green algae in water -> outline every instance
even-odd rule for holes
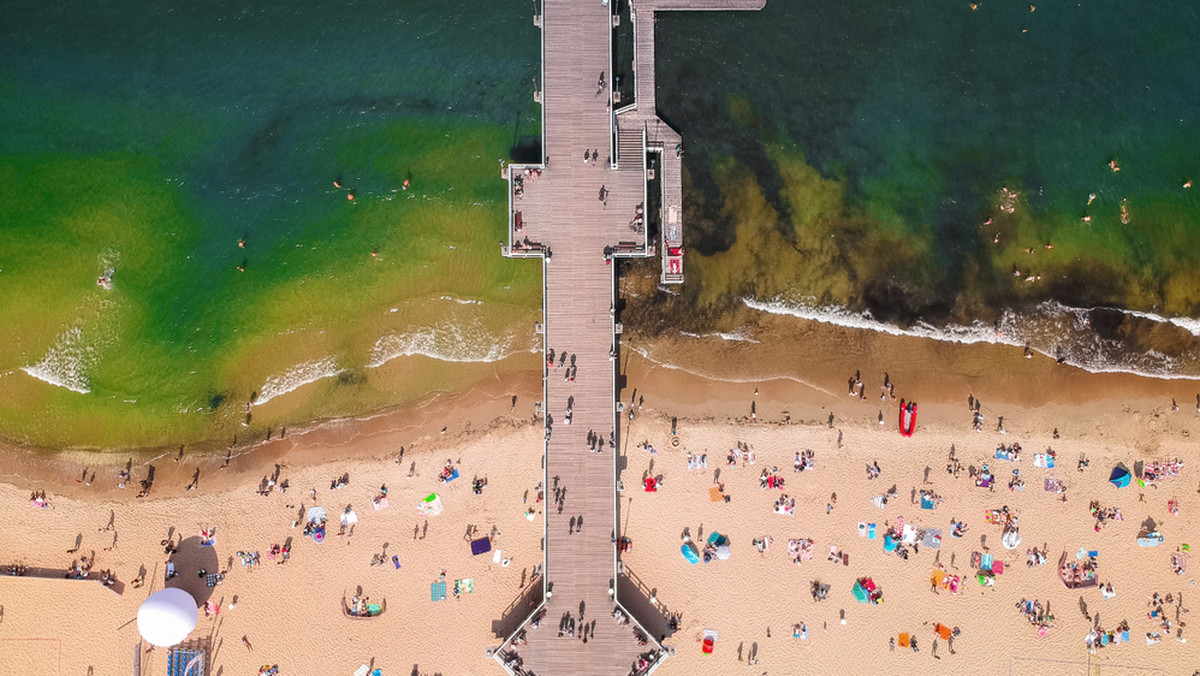
[[[358,413],[465,385],[486,373],[449,360],[485,363],[525,349],[538,301],[538,269],[500,258],[507,204],[496,161],[538,132],[539,111],[529,95],[528,78],[537,73],[538,35],[529,16],[492,3],[470,2],[451,7],[369,2],[333,9],[326,3],[207,4],[186,8],[115,2],[13,7],[0,33],[0,224],[0,435],[34,444],[120,447],[200,440],[242,431],[243,402],[258,395],[251,435],[267,426]],[[326,376],[285,399],[279,395],[316,376]],[[400,368],[394,356],[434,356]],[[111,291],[96,283],[111,275]]]
[[[1082,5],[996,6],[922,2],[893,5],[848,1],[817,6],[770,2],[762,13],[665,15],[659,25],[660,108],[684,133],[691,184],[688,238],[693,257],[685,293],[701,304],[727,302],[741,294],[785,297],[872,311],[878,319],[990,321],[1005,311],[1052,299],[1085,306],[1101,304],[1187,317],[1200,314],[1200,202],[1185,181],[1200,180],[1199,74],[1191,65],[1191,36],[1200,30],[1200,15],[1190,4],[1162,3],[1149,7],[1109,1]],[[832,240],[815,246],[817,233]]]
[[[250,235],[242,249],[232,237],[221,250],[201,260],[204,224],[171,184],[139,158],[0,158],[0,176],[11,178],[0,191],[0,219],[21,225],[4,229],[0,244],[13,263],[4,266],[0,300],[10,318],[0,329],[0,361],[6,365],[6,404],[0,416],[6,429],[46,443],[108,444],[164,442],[168,437],[193,439],[211,432],[213,401],[241,404],[273,377],[307,361],[327,360],[337,369],[364,369],[380,337],[446,321],[483,327],[479,341],[512,332],[514,320],[528,320],[537,306],[537,267],[511,264],[499,256],[497,243],[503,235],[506,204],[494,161],[479,151],[503,148],[503,132],[420,120],[380,124],[342,149],[351,156],[362,157],[362,143],[390,159],[355,168],[365,180],[398,187],[372,195],[359,190],[352,202],[331,184],[318,190],[326,203],[295,236],[264,242]],[[472,301],[469,315],[425,308],[447,304],[443,296]],[[20,366],[61,388],[31,387],[13,372]],[[97,277],[111,276],[111,291],[99,287]],[[411,175],[411,188],[399,187]]]

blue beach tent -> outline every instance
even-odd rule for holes
[[[1131,478],[1130,472],[1123,465],[1117,465],[1111,472],[1109,481],[1118,488],[1122,488],[1126,487],[1130,484]]]

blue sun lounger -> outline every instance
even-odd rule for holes
[[[444,582],[431,583],[431,600],[435,602],[447,599],[447,584]]]

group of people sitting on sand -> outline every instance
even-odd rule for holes
[[[1147,463],[1143,468],[1141,480],[1145,486],[1151,486],[1157,488],[1157,483],[1165,478],[1175,477],[1179,477],[1183,465],[1183,461],[1177,459],[1167,462],[1155,462]]]
[[[794,455],[793,468],[794,472],[801,472],[807,469],[813,469],[815,465],[814,458],[814,451],[806,449],[803,451],[797,451]]]
[[[1039,550],[1036,548],[1032,548],[1026,550],[1027,560],[1027,567],[1032,567],[1035,565],[1045,565],[1047,553],[1045,549]]]
[[[782,490],[785,481],[784,477],[778,476],[778,468],[773,466],[769,472],[765,467],[762,471],[759,478],[761,491],[769,488]]]
[[[777,514],[795,515],[795,499],[784,494],[775,500],[773,510]]]
[[[743,467],[747,464],[751,465],[755,464],[755,452],[750,448],[749,444],[739,441],[736,448],[729,451],[727,458],[727,464],[730,466],[736,466],[739,459],[743,461]]]
[[[94,559],[87,556],[80,556],[80,558],[73,561],[70,568],[64,577],[70,579],[83,579],[88,577],[94,564]]]
[[[1090,654],[1095,654],[1097,649],[1112,645],[1116,645],[1126,640],[1130,629],[1127,621],[1123,620],[1114,630],[1108,631],[1097,626],[1090,631],[1085,637],[1085,644]]]
[[[33,506],[41,508],[46,508],[50,506],[50,502],[46,495],[45,490],[35,491],[31,494],[30,502]]]
[[[1099,532],[1102,526],[1106,525],[1110,521],[1122,521],[1123,517],[1119,509],[1114,507],[1106,508],[1102,508],[1097,500],[1092,500],[1090,504],[1089,509],[1095,520],[1094,531]]]
[[[1060,576],[1065,585],[1069,588],[1075,588],[1095,585],[1096,571],[1096,563],[1094,558],[1090,558],[1077,562],[1064,559],[1060,567]]]
[[[995,452],[995,458],[1007,460],[1014,462],[1019,462],[1022,449],[1019,443],[1014,443],[1010,445],[999,444]]]
[[[1165,633],[1170,634],[1173,624],[1166,611],[1166,607],[1177,603],[1176,618],[1189,611],[1182,606],[1182,597],[1177,598],[1171,593],[1162,596],[1156,591],[1148,601],[1149,610],[1147,616],[1150,621],[1156,623]]]

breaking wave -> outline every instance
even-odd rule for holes
[[[421,328],[402,333],[389,333],[378,339],[370,352],[367,364],[368,368],[377,368],[396,358],[419,355],[447,362],[494,362],[505,358],[517,351],[513,346],[513,337],[501,338],[494,336],[478,325],[461,326],[457,324],[444,324],[434,328]]]
[[[83,343],[83,333],[80,327],[72,327],[60,335],[41,360],[34,364],[21,368],[25,373],[44,382],[82,394],[88,394],[90,390],[87,378],[87,366],[90,361],[91,349]]]
[[[857,312],[841,307],[827,307],[776,300],[765,301],[743,297],[742,302],[751,309],[850,328],[964,344],[987,343],[1029,348],[1034,351],[1091,372],[1126,373],[1164,379],[1198,379],[1200,375],[1200,321],[1189,318],[1166,318],[1150,313],[1104,308],[1078,308],[1048,300],[1022,312],[1005,310],[993,324],[976,321],[969,325],[953,324],[938,326],[919,321],[904,327],[874,319],[869,311]]]
[[[325,378],[336,377],[344,371],[333,357],[329,356],[324,358],[303,363],[293,367],[283,374],[269,377],[261,389],[259,395],[255,401],[255,405],[262,405],[274,398],[291,392],[303,386]]]

